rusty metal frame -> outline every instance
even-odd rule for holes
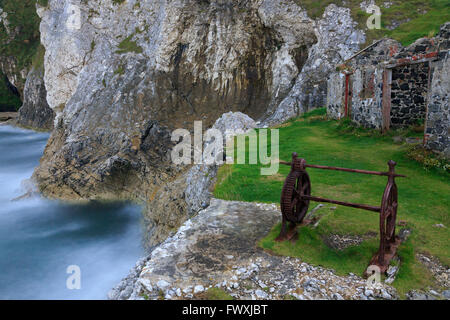
[[[396,174],[395,169],[396,163],[392,160],[388,162],[389,172],[384,172],[372,171],[325,166],[307,164],[305,160],[298,157],[297,153],[293,153],[291,162],[280,161],[280,164],[291,166],[291,170],[284,184],[281,197],[282,225],[280,234],[275,241],[280,241],[293,240],[297,239],[297,226],[303,223],[311,201],[330,203],[380,213],[380,244],[378,252],[372,258],[370,265],[375,265],[379,267],[381,273],[385,273],[389,266],[390,261],[395,255],[398,247],[401,241],[395,234],[396,221],[398,205],[398,191],[395,178],[407,176]],[[318,197],[311,195],[311,183],[306,168],[311,168],[381,176],[388,176],[388,181],[381,202],[381,206],[372,206],[364,204],[359,204]]]

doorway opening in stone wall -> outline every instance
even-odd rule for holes
[[[402,129],[411,128],[415,133],[420,134],[422,141],[425,136],[425,124],[426,120],[430,73],[430,66],[429,62],[422,62],[420,63],[413,63],[396,66],[391,69],[390,89],[391,93],[390,114],[390,127],[393,129]]]

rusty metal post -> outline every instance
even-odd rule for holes
[[[383,78],[382,101],[382,133],[386,132],[390,130],[391,118],[391,103],[392,105],[391,99],[392,91],[391,93],[392,79],[392,69],[385,69],[383,73]]]
[[[395,180],[396,175],[395,170],[396,163],[392,160],[388,162],[389,170],[388,182],[385,189],[382,200],[380,216],[380,244],[379,251],[375,254],[370,263],[370,265],[375,265],[379,267],[381,273],[385,273],[389,267],[390,261],[395,255],[398,247],[402,241],[395,234],[398,203],[398,195],[397,186]]]

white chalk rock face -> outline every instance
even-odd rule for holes
[[[128,0],[121,2],[109,0],[88,1],[74,0],[49,0],[47,7],[38,7],[42,42],[45,48],[45,82],[48,103],[55,113],[55,127],[39,167],[33,175],[42,192],[49,197],[68,199],[136,199],[147,202],[152,199],[163,183],[174,180],[186,169],[174,165],[170,160],[170,152],[174,144],[171,140],[171,132],[178,128],[192,129],[194,121],[203,121],[203,128],[210,128],[220,116],[229,112],[241,112],[264,124],[278,123],[324,101],[326,95],[324,74],[337,60],[352,54],[364,37],[356,31],[348,9],[329,6],[320,22],[313,21],[295,1],[254,0],[248,1],[217,0],[205,1],[146,1]]]
[[[317,43],[310,47],[306,60],[301,71],[295,79],[294,84],[288,94],[277,106],[273,112],[263,121],[267,125],[273,125],[287,120],[315,108],[326,106],[327,90],[327,78],[330,73],[335,70],[337,64],[350,57],[359,50],[361,46],[366,40],[364,32],[357,29],[357,23],[352,19],[350,9],[341,7],[331,4],[326,8],[322,17],[314,22],[314,33],[317,39]]]
[[[80,7],[73,5],[68,1],[53,1],[51,4],[51,10],[44,10],[40,7],[37,12],[41,19],[40,31],[41,33],[41,41],[46,48],[45,63],[45,80],[47,91],[47,100],[52,109],[56,109],[65,105],[78,87],[79,74],[86,62],[84,58],[89,51],[89,37],[85,36],[91,32],[84,34],[80,32],[82,26],[70,22],[77,18],[77,16],[81,19],[81,11]],[[82,28],[86,31],[87,27]]]
[[[55,113],[55,128],[40,166],[34,176],[44,194],[53,198],[135,198],[147,201],[162,182],[176,177],[181,169],[170,164],[170,132],[177,128],[191,129],[195,120],[202,120],[204,129],[210,127],[223,113],[240,111],[255,119],[261,119],[288,94],[306,59],[308,50],[316,41],[312,20],[308,19],[304,11],[292,1],[286,4],[260,0],[246,1],[217,0],[209,1],[145,1],[127,0],[120,3],[110,0],[87,1],[49,0],[47,7],[38,7],[38,13],[42,20],[40,28],[45,49],[45,81],[48,103]]]

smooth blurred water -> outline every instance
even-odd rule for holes
[[[125,203],[92,203],[85,205],[73,205],[36,198],[17,201],[10,201],[24,193],[20,183],[24,180],[30,178],[34,169],[38,164],[49,135],[7,126],[0,126],[0,299],[105,299],[107,292],[123,278],[143,254],[141,227],[141,207]],[[81,270],[81,290],[69,290],[65,284],[70,275],[66,273],[69,265],[78,265]]]

